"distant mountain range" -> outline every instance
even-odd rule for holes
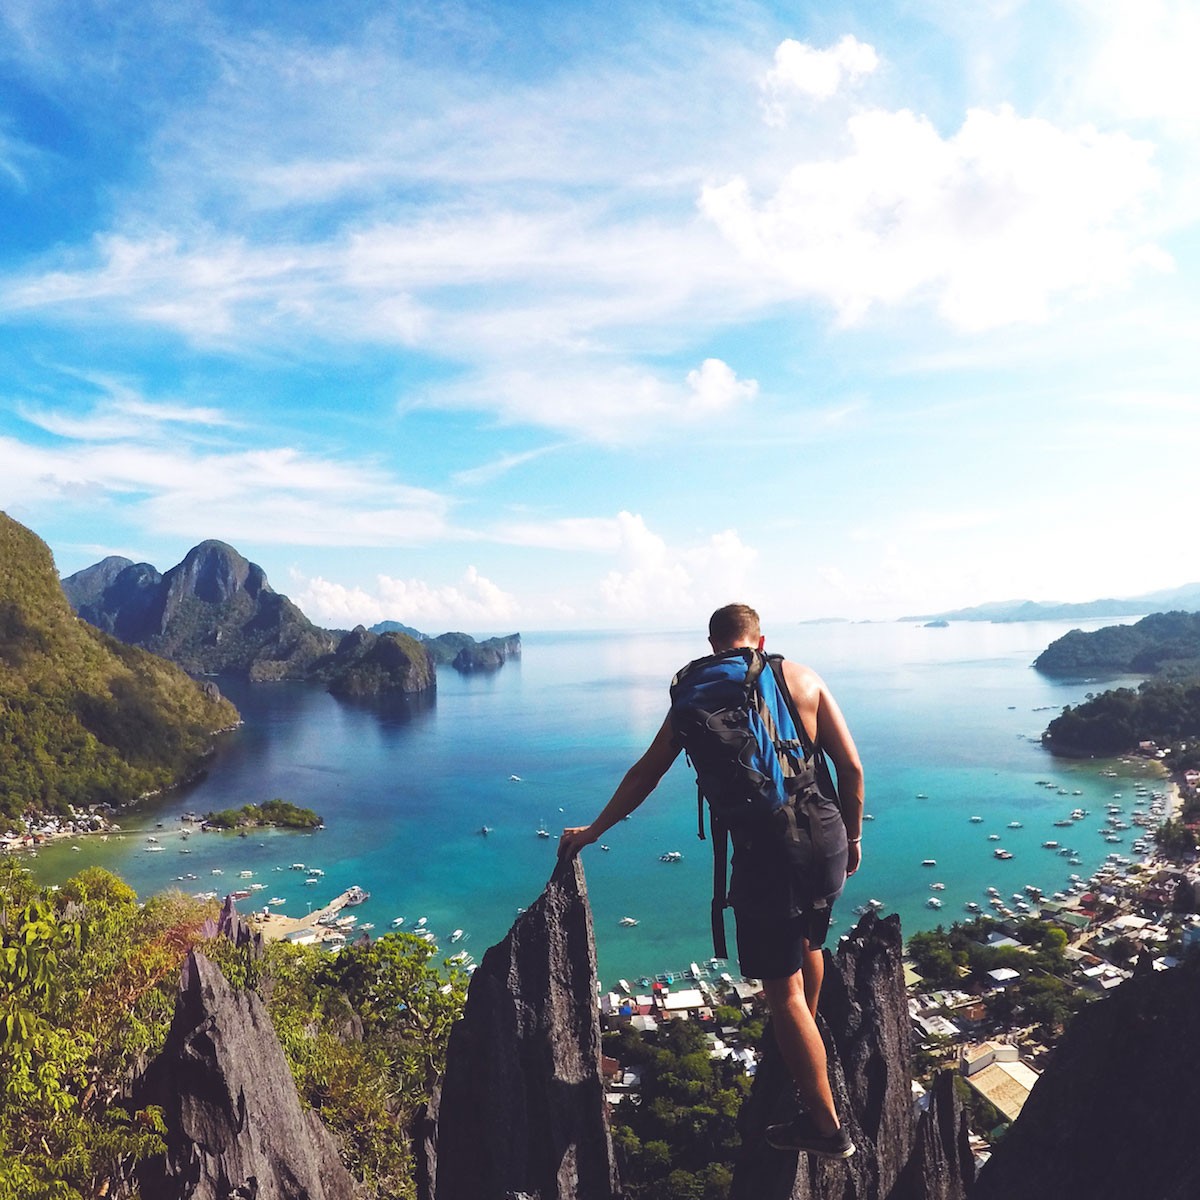
[[[436,664],[449,663],[462,672],[494,669],[521,653],[519,634],[478,642],[467,634],[449,633],[433,638],[398,622],[384,622],[370,630],[332,631],[315,626],[293,602],[272,589],[263,570],[225,542],[208,540],[192,548],[181,563],[162,574],[153,566],[114,555],[61,580],[63,591],[80,618],[118,639],[166,658],[195,675],[234,675],[254,681],[297,679],[321,682],[337,695],[360,697],[388,693],[415,694],[436,689]]]
[[[1171,610],[1200,611],[1200,583],[1191,583],[1177,587],[1121,599],[1110,598],[1078,603],[1015,600],[985,603],[980,605],[948,611],[902,617],[903,621],[923,622],[934,621],[983,621],[1001,623],[1047,620],[1062,620],[1140,616],[1153,612]]]

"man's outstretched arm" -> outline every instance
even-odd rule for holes
[[[584,846],[594,843],[610,828],[635,810],[653,791],[679,754],[681,747],[675,742],[669,716],[664,721],[647,750],[628,770],[609,801],[589,826],[563,829],[557,854],[563,858],[574,857]]]

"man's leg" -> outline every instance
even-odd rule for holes
[[[776,1039],[785,1062],[794,1080],[804,1106],[818,1132],[826,1136],[840,1128],[828,1079],[825,1048],[808,1000],[805,971],[798,971],[791,976],[763,981],[764,993],[771,1013]],[[811,1006],[815,1009],[816,997],[814,993]],[[810,952],[804,958],[808,964]],[[817,979],[816,992],[821,987]]]
[[[822,949],[811,950],[807,938],[803,944],[803,957],[801,970],[803,977],[803,990],[808,1009],[815,1020],[824,973],[824,954]]]

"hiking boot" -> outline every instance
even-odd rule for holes
[[[803,1151],[827,1159],[847,1159],[856,1152],[844,1125],[831,1135],[823,1135],[818,1132],[807,1114],[799,1114],[787,1123],[768,1126],[765,1137],[768,1143],[775,1148]]]

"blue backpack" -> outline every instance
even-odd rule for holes
[[[808,903],[826,903],[844,884],[845,833],[833,781],[823,753],[809,738],[784,681],[781,656],[743,647],[693,661],[679,671],[670,686],[672,728],[697,776],[699,837],[704,838],[703,808],[707,801],[713,838],[714,884],[712,911],[714,951],[718,957],[727,957],[722,910],[727,906],[726,863],[729,836],[735,840],[778,836],[788,842],[788,861],[798,864],[796,882]],[[841,878],[837,879],[840,848]]]

